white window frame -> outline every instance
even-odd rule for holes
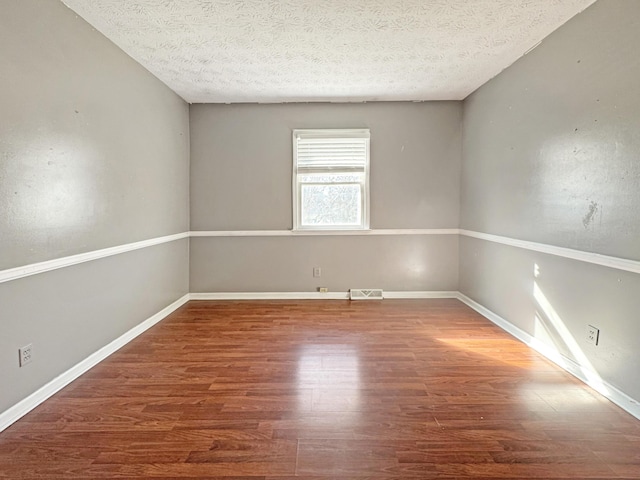
[[[338,230],[369,230],[370,226],[369,220],[370,204],[370,183],[369,179],[370,163],[370,129],[294,129],[292,137],[293,141],[293,172],[292,179],[293,201],[293,231]],[[298,167],[298,139],[360,139],[364,140],[365,147],[364,172],[361,191],[361,223],[357,225],[302,225],[302,204],[301,183],[298,179],[299,174],[304,174]],[[334,173],[350,173],[354,171],[353,167],[336,165],[329,167],[322,167],[318,170]]]

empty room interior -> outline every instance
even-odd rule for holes
[[[318,1],[262,0],[1,0],[0,9],[0,478],[114,478],[363,479],[435,478],[640,479],[640,35],[640,0],[394,0]]]

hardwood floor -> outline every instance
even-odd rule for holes
[[[191,302],[115,354],[0,434],[0,478],[32,478],[97,479],[101,478],[314,479],[534,479],[640,478],[640,422],[455,300],[385,300],[381,302],[315,301]]]

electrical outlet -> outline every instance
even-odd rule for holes
[[[321,268],[319,267],[314,267],[313,270],[313,277],[321,277]]]
[[[589,325],[587,327],[587,342],[594,345],[598,346],[599,336],[599,329],[593,326]]]
[[[328,287],[319,287],[318,289],[320,293],[328,293],[329,289]]]
[[[32,344],[30,344],[19,349],[19,366],[22,367],[26,365],[27,364],[31,363],[32,359]]]

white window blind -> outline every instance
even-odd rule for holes
[[[369,171],[369,147],[370,137],[369,130],[293,130],[294,162],[293,186],[294,204],[294,229],[367,229],[369,225],[368,217],[369,191],[368,185]]]

